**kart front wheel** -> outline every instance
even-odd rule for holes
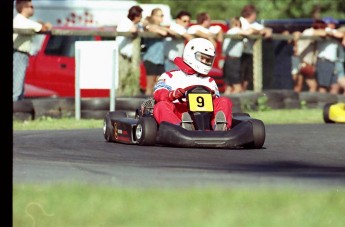
[[[137,140],[139,145],[146,146],[154,145],[156,141],[157,129],[157,124],[156,120],[152,117],[141,117],[138,122],[135,130],[135,134],[136,140]]]

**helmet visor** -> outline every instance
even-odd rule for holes
[[[211,56],[200,52],[196,52],[195,55],[196,60],[208,66],[212,66],[213,65],[214,57],[215,56]]]

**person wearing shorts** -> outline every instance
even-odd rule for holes
[[[223,72],[224,80],[227,86],[226,87],[224,94],[228,95],[232,93],[239,93],[243,91],[242,84],[243,80],[241,76],[241,58],[244,46],[243,40],[237,39],[225,38],[223,43],[222,50],[223,54],[226,56],[223,68]],[[232,27],[228,30],[226,34],[233,35],[247,35],[251,34],[251,30],[247,30],[245,31],[241,29],[241,23],[238,17],[236,17],[231,20],[231,25]]]
[[[324,93],[329,92],[333,94],[338,94],[340,89],[338,82],[338,78],[336,74],[335,75],[336,70],[335,66],[338,59],[338,52],[339,44],[336,39],[324,39],[318,42],[318,50],[319,50],[317,63],[316,66],[316,74],[319,86],[319,92]],[[339,22],[331,17],[325,17],[322,21],[326,24],[326,28],[324,30],[324,34],[321,36],[326,36],[334,38],[342,38],[343,34],[338,32],[335,28],[338,23]]]
[[[157,80],[158,76],[165,72],[164,61],[164,39],[160,38],[149,38],[144,40],[146,50],[143,56],[143,59],[146,72],[146,78],[147,84],[145,94],[148,95],[152,95],[154,86]],[[144,22],[144,27],[146,31],[152,32],[160,35],[161,36],[165,37],[169,35],[176,35],[177,33],[168,28],[161,26],[164,17],[163,12],[160,8],[156,8],[151,11],[151,16],[147,17]]]

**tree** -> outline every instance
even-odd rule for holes
[[[140,3],[155,3],[166,4],[171,7],[171,12],[173,17],[182,9],[191,12],[193,19],[198,13],[207,11],[213,20],[227,20],[235,16],[239,16],[241,10],[244,5],[252,3],[259,9],[259,19],[272,19],[295,18],[313,18],[313,12],[319,10],[320,17],[327,16],[332,16],[336,18],[345,18],[345,0],[312,0],[262,0],[258,1],[248,0],[188,0],[139,0]]]

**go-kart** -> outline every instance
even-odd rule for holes
[[[265,128],[264,123],[260,120],[252,118],[246,113],[232,113],[232,124],[230,130],[224,131],[214,131],[211,126],[210,120],[213,113],[213,103],[212,94],[207,87],[197,86],[186,91],[184,99],[187,103],[189,110],[195,129],[191,131],[177,125],[165,122],[158,125],[153,115],[153,109],[155,102],[153,98],[146,99],[141,106],[137,110],[134,118],[128,118],[126,112],[118,111],[111,111],[107,113],[104,119],[103,130],[105,140],[109,142],[115,142],[128,144],[147,145],[156,145],[186,147],[213,148],[238,148],[257,149],[262,148],[265,141]]]
[[[325,123],[345,123],[345,103],[340,103],[326,103],[323,109],[323,118]]]

